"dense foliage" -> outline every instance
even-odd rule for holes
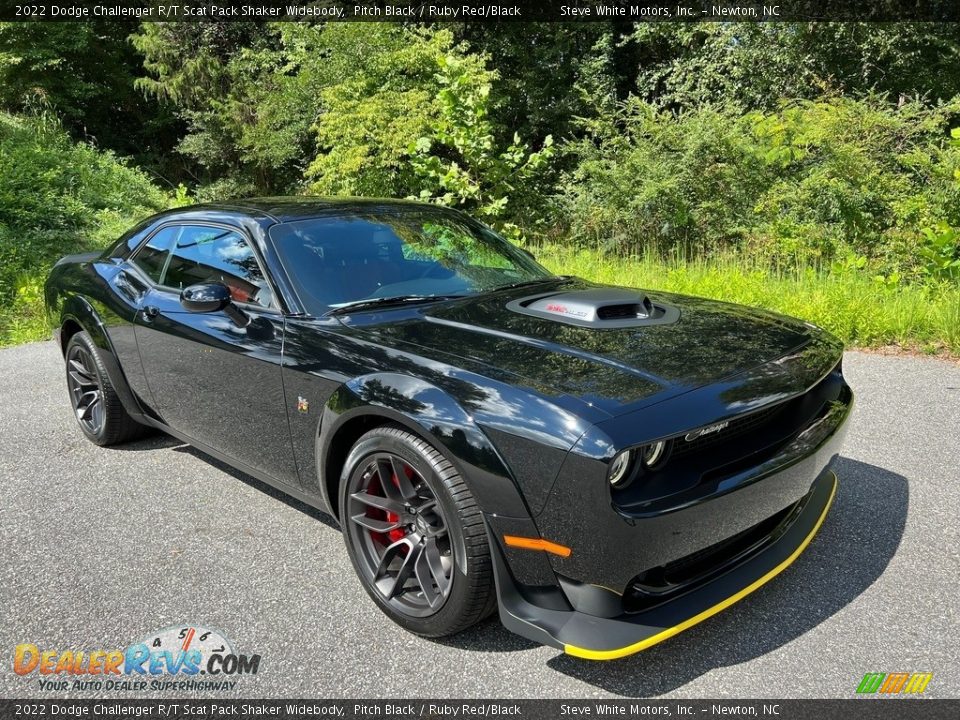
[[[116,237],[135,220],[169,205],[172,200],[158,189],[143,172],[128,166],[109,152],[101,152],[86,144],[72,142],[55,119],[44,115],[21,119],[0,112],[0,298],[0,334],[14,333],[17,322],[31,322],[35,327],[42,280],[52,263],[62,255],[99,247]]]
[[[874,23],[737,23],[663,24],[639,24],[630,40],[640,55],[637,95],[671,107],[690,107],[705,103],[727,102],[741,110],[775,109],[783,98],[813,99],[825,93],[860,96],[871,92],[885,94],[896,102],[901,96],[920,97],[930,101],[947,100],[960,93],[960,78],[956,71],[960,46],[960,27],[952,23],[905,23],[893,25]]]
[[[174,173],[181,167],[169,154],[182,127],[172,107],[153,102],[135,87],[143,59],[127,39],[131,26],[118,22],[96,20],[88,23],[0,23],[0,109],[17,113],[47,108],[55,112],[73,137],[98,144],[124,156],[135,156],[139,162],[150,164],[155,171],[168,168]]]
[[[925,268],[919,249],[929,242],[923,230],[943,219],[960,217],[960,152],[949,134],[960,107],[960,101],[928,106],[914,101],[892,106],[882,97],[870,96],[861,100],[838,97],[786,102],[771,111],[738,112],[727,107],[706,105],[677,113],[637,100],[629,101],[613,115],[589,122],[587,136],[567,147],[577,161],[562,183],[562,215],[569,220],[574,238],[601,243],[613,249],[675,251],[689,258],[738,247],[786,264],[819,264],[852,255],[867,257],[878,271],[919,274]]]
[[[0,162],[10,176],[0,178],[0,297],[34,286],[56,255],[103,242],[122,222],[175,200],[181,182],[197,200],[264,194],[350,194],[412,197],[468,209],[519,242],[603,253],[622,262],[728,262],[730,257],[750,258],[752,274],[810,271],[864,280],[879,293],[955,293],[960,277],[960,149],[951,132],[960,125],[960,24],[707,23],[459,24],[424,26],[385,23],[95,23],[0,24]],[[10,330],[10,309],[3,338],[30,336]],[[877,337],[848,331],[847,338]]]

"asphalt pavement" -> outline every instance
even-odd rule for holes
[[[0,697],[131,697],[128,691],[41,690],[37,671],[21,678],[12,671],[15,645],[32,642],[42,650],[120,649],[167,626],[213,628],[229,638],[238,652],[262,656],[257,674],[230,677],[238,683],[226,696],[335,698],[342,697],[623,697],[672,695],[693,698],[851,697],[864,672],[933,672],[927,696],[960,697],[960,366],[940,360],[848,353],[844,368],[858,399],[838,473],[840,483],[835,505],[809,549],[778,578],[723,613],[637,656],[604,664],[578,660],[509,634],[495,618],[444,642],[419,639],[389,622],[371,603],[355,577],[336,526],[319,513],[165,435],[110,449],[97,448],[82,437],[68,406],[61,359],[52,342],[0,350]],[[152,695],[210,697],[210,691],[157,691]]]

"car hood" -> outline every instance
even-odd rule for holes
[[[521,378],[534,389],[569,394],[612,416],[723,380],[787,355],[809,342],[814,328],[806,323],[765,311],[698,298],[599,285],[571,279],[536,286],[496,292],[399,312],[360,313],[342,318],[345,324],[386,344],[416,345],[424,355],[452,355]],[[633,324],[597,323],[542,313],[538,315],[522,311],[533,300],[545,299],[539,307],[578,309],[584,297],[588,308],[595,297],[619,293],[648,298],[653,307],[669,310],[665,321]],[[551,297],[563,298],[563,304],[550,302]]]

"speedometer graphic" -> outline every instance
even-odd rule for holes
[[[231,643],[220,631],[195,624],[183,624],[166,627],[150,634],[141,641],[153,652],[161,651],[182,652],[199,651],[205,660],[215,653],[226,656],[235,654]]]

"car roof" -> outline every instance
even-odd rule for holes
[[[435,205],[406,200],[373,198],[335,197],[280,196],[250,198],[181,207],[181,212],[198,212],[209,211],[230,212],[245,211],[255,215],[266,215],[280,223],[327,216],[347,216],[355,214],[394,214],[399,212],[422,211],[442,213],[448,211]]]

